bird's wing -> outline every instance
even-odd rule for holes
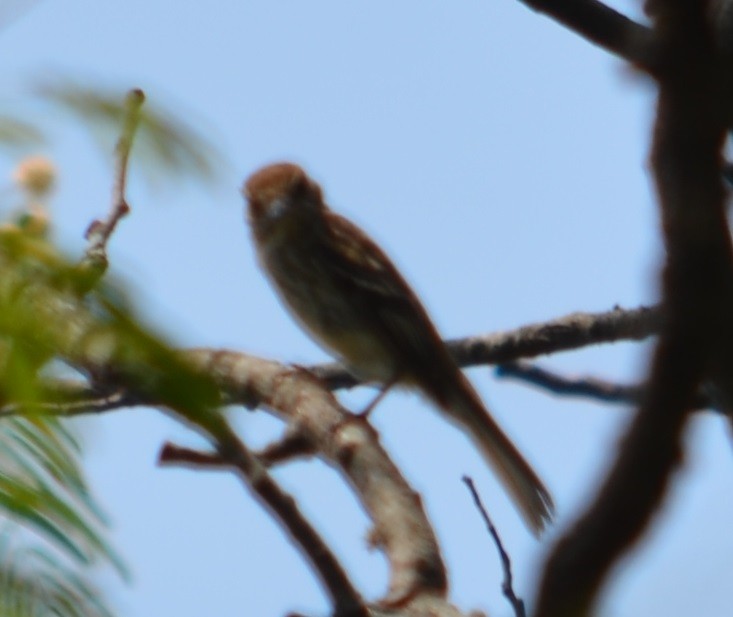
[[[382,343],[405,366],[439,375],[435,378],[441,382],[446,370],[456,369],[445,367],[453,363],[423,305],[386,254],[361,230],[349,220],[329,211],[327,216],[338,218],[337,224],[330,225],[329,247],[333,254],[329,261],[332,273],[339,281],[339,285],[364,319],[366,328],[380,338]]]

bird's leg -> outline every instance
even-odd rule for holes
[[[373,400],[359,413],[357,415],[365,420],[367,418],[373,410],[381,401],[398,381],[398,377],[393,377],[388,381],[381,385],[377,394]]]

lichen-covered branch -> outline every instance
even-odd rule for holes
[[[259,403],[283,418],[308,441],[313,444],[320,457],[344,474],[373,522],[372,542],[384,550],[390,564],[390,590],[382,604],[402,607],[418,595],[427,593],[443,597],[447,586],[447,576],[433,531],[428,522],[417,494],[411,489],[380,444],[377,433],[364,419],[347,413],[315,377],[306,371],[234,352],[201,349],[187,352],[185,357],[195,366],[213,377],[220,388],[232,398],[250,404]]]
[[[582,348],[593,345],[629,340],[641,341],[658,333],[661,325],[661,309],[657,307],[642,307],[634,309],[624,309],[617,307],[609,311],[594,313],[578,312],[544,322],[526,325],[514,330],[445,341],[457,362],[462,368],[491,364],[502,364],[543,355]],[[308,367],[309,371],[323,380],[333,389],[352,387],[361,383],[340,364],[331,363]]]

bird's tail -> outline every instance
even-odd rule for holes
[[[458,388],[452,387],[447,394],[437,397],[437,401],[446,412],[465,429],[509,493],[526,523],[537,537],[554,516],[554,505],[551,495],[534,471],[510,440],[491,417],[475,390],[461,372],[457,371],[462,387]]]

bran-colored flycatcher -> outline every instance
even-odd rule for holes
[[[470,436],[509,492],[524,519],[535,534],[539,534],[553,515],[553,503],[550,494],[533,470],[492,418],[476,392],[454,361],[419,299],[383,251],[362,231],[348,220],[333,212],[324,202],[320,187],[296,164],[282,163],[268,166],[254,173],[246,182],[243,192],[248,204],[248,215],[260,263],[283,301],[307,332],[320,344],[333,353],[360,378],[382,382],[387,387],[397,384],[419,389]]]

